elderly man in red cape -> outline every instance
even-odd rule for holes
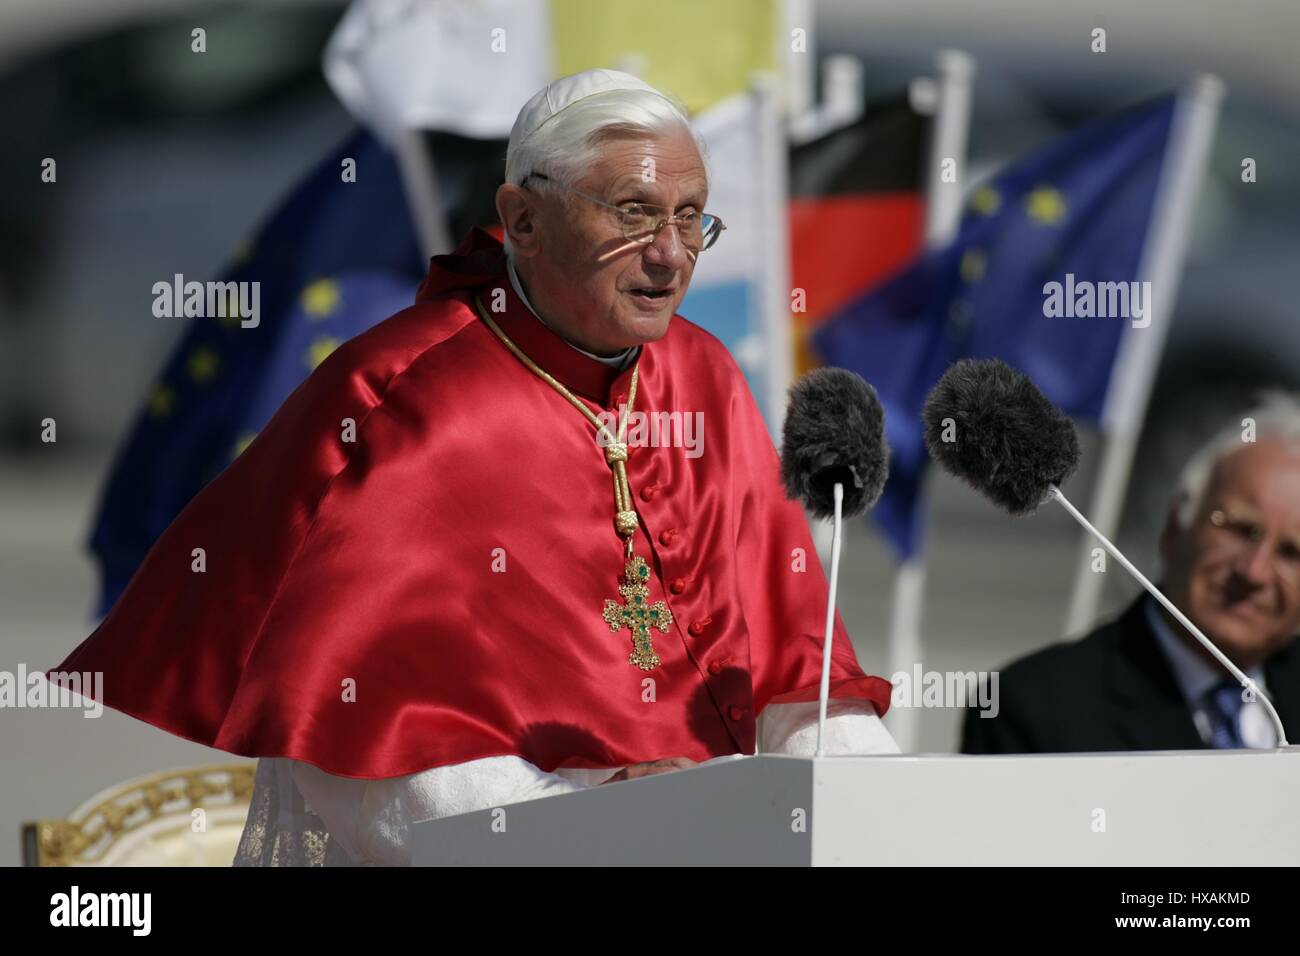
[[[262,760],[237,864],[407,863],[410,823],[761,751],[811,755],[816,732],[826,585],[801,507],[783,497],[777,454],[742,374],[720,341],[675,313],[701,256],[723,226],[704,210],[709,180],[699,144],[677,105],[630,75],[600,69],[556,81],[528,101],[514,125],[497,204],[507,243],[476,229],[452,255],[435,256],[415,304],[337,349],[287,401],[259,436],[168,527],[101,626],[56,671],[103,671],[103,703],[203,744]],[[837,616],[827,752],[898,752],[879,719],[889,706],[890,684],[863,672]],[[627,434],[626,412],[702,414],[703,454]]]

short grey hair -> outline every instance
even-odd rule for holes
[[[554,183],[572,187],[588,173],[598,160],[602,143],[608,138],[635,135],[661,135],[681,130],[688,132],[694,141],[704,166],[707,186],[710,175],[706,143],[690,124],[684,107],[669,97],[645,90],[614,90],[587,96],[557,113],[522,142],[507,151],[505,181],[519,186],[529,174],[543,173]],[[544,181],[529,188],[547,188]],[[509,250],[508,234],[505,247]]]
[[[1273,439],[1300,449],[1300,396],[1278,390],[1269,390],[1261,394],[1255,407],[1217,433],[1188,459],[1180,474],[1175,493],[1176,516],[1179,527],[1184,530],[1190,527],[1201,507],[1215,471],[1220,462],[1245,446],[1242,435],[1245,419],[1253,420],[1255,428],[1254,440]]]

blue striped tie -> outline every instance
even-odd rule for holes
[[[1233,678],[1226,678],[1217,684],[1206,694],[1207,706],[1213,725],[1212,746],[1219,749],[1245,748],[1240,728],[1240,717],[1244,704],[1242,697],[1243,687]]]

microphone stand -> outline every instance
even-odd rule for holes
[[[1057,486],[1052,484],[1048,495],[1058,502],[1089,532],[1098,539],[1108,552],[1200,642],[1233,677],[1237,679],[1252,697],[1262,703],[1276,730],[1279,748],[1289,747],[1281,720],[1272,703],[1259,687],[1230,660],[1170,601],[1098,530],[1072,505]]]
[[[833,487],[834,511],[831,556],[831,564],[825,632],[822,657],[822,670],[819,697],[819,711],[817,741],[815,757],[824,757],[823,739],[828,707],[833,632],[837,585],[842,533],[842,507],[844,488],[842,483],[836,482]]]

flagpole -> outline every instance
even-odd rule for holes
[[[967,53],[945,49],[936,56],[936,101],[928,163],[926,196],[925,245],[927,249],[944,245],[954,238],[958,230],[963,202],[962,183],[966,158],[975,63]],[[921,662],[923,653],[922,618],[926,573],[925,562],[918,547],[917,553],[903,560],[895,573],[889,637],[889,674],[911,673],[914,665]],[[890,731],[904,753],[917,750],[919,734],[919,709],[914,706],[892,711]],[[954,159],[957,168],[954,181],[944,182],[943,169],[945,159]]]
[[[435,167],[421,130],[405,126],[395,138],[393,146],[401,173],[403,186],[413,222],[422,250],[426,257],[451,252],[455,245],[450,233],[443,205]]]
[[[785,122],[778,79],[768,71],[757,71],[750,77],[750,87],[757,105],[759,149],[756,159],[759,172],[763,254],[760,296],[767,350],[764,410],[773,442],[779,446],[787,393],[793,374],[793,349],[790,316],[790,263],[788,213],[788,154]]]
[[[784,102],[780,104],[792,130],[815,114],[815,13],[813,0],[782,0],[779,6],[780,12],[773,38],[775,48],[773,62],[784,71]],[[804,31],[804,46],[798,50],[793,40],[793,32],[796,28]]]
[[[1102,415],[1101,430],[1105,446],[1090,510],[1091,521],[1107,539],[1116,536],[1133,463],[1158,365],[1171,323],[1195,207],[1195,198],[1203,181],[1226,88],[1218,77],[1199,73],[1186,86],[1179,97],[1139,271],[1139,281],[1150,281],[1149,325],[1124,330]],[[1092,626],[1103,590],[1105,575],[1092,570],[1094,542],[1090,535],[1084,535],[1064,635],[1075,637]]]

